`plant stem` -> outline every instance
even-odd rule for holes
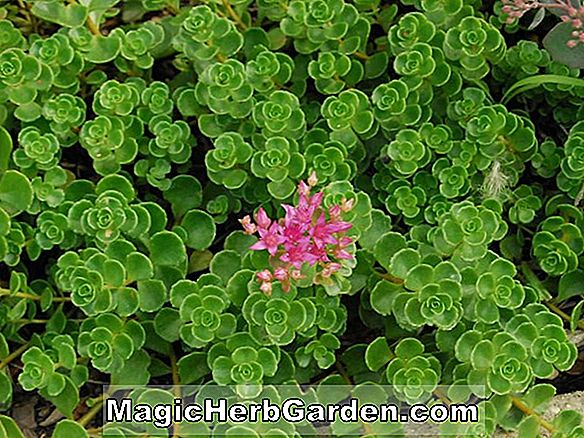
[[[95,22],[88,16],[86,23],[88,28],[94,35],[98,36],[102,36],[101,32],[99,28]]]
[[[101,432],[103,428],[104,427],[98,427],[96,428],[86,429],[86,431],[90,436],[101,437]]]
[[[86,21],[87,28],[89,29],[91,33],[97,36],[102,36],[101,32],[99,28],[99,27],[88,14]],[[76,0],[68,0],[69,5],[70,4],[78,4]]]
[[[522,262],[520,266],[521,271],[525,279],[538,293],[540,297],[543,301],[549,301],[552,297],[548,290],[541,284],[541,281],[537,277],[533,271],[526,262]]]
[[[248,27],[241,19],[241,18],[234,9],[233,9],[228,0],[222,0],[222,3],[225,8],[230,16],[244,32]]]
[[[358,51],[357,51],[353,53],[353,55],[362,60],[366,60],[370,59],[370,56],[365,53]]]
[[[400,285],[404,283],[404,280],[400,278],[394,276],[388,273],[382,273],[376,270],[373,270],[373,272],[383,279],[390,282],[391,283],[395,284]]]
[[[18,357],[28,348],[29,344],[28,342],[18,348],[13,352],[6,357],[5,359],[0,362],[0,370],[1,370],[7,366],[10,362]]]
[[[86,427],[102,408],[106,398],[110,395],[105,392],[98,397],[96,402],[90,410],[77,421],[81,426]]]
[[[542,418],[539,414],[532,409],[526,405],[516,396],[510,395],[513,405],[526,415],[531,416],[536,420],[539,425],[543,427],[553,434],[556,430],[555,426],[546,420]]]
[[[547,302],[546,305],[555,313],[559,316],[566,321],[570,323],[572,319],[570,315],[569,315],[563,311],[557,306],[551,302]],[[584,321],[578,321],[577,324],[578,328],[584,330]]]
[[[447,406],[449,406],[453,403],[449,400],[448,396],[440,389],[438,388],[434,390],[433,389],[433,394],[439,399]]]
[[[26,293],[18,292],[14,293],[6,289],[0,288],[0,296],[9,296],[18,298],[22,298],[29,299],[35,301],[41,301],[41,296]],[[71,301],[70,297],[54,297],[52,302],[67,302]]]
[[[45,324],[49,321],[46,319],[16,319],[18,320],[10,321],[13,324]]]

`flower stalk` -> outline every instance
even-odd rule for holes
[[[571,48],[575,47],[579,44],[584,43],[584,6],[576,7],[572,4],[570,0],[555,0],[549,3],[546,3],[535,0],[503,0],[504,5],[502,11],[508,15],[508,22],[510,23],[522,17],[529,11],[539,9],[555,10],[560,12],[560,18],[563,22],[572,24],[573,29],[572,38],[566,42],[566,45]]]

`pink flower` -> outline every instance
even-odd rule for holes
[[[338,261],[353,259],[354,255],[347,248],[353,243],[353,239],[344,234],[352,228],[351,222],[342,221],[342,215],[354,207],[354,201],[343,199],[341,205],[334,205],[329,208],[323,207],[324,192],[317,192],[314,196],[310,194],[311,189],[317,182],[316,175],[312,174],[307,184],[303,180],[298,186],[298,201],[296,206],[282,204],[285,214],[279,221],[272,221],[263,208],[259,208],[255,216],[256,225],[252,223],[249,215],[240,220],[247,234],[259,233],[259,240],[250,247],[254,250],[266,250],[273,258],[271,262],[275,268],[273,273],[269,270],[260,271],[257,276],[261,284],[260,289],[266,293],[272,293],[272,280],[281,281],[283,291],[290,290],[290,280],[297,280],[303,277],[301,270],[304,265],[317,266],[317,272],[322,278],[330,277],[342,267]]]
[[[334,252],[335,258],[340,259],[352,260],[353,259],[353,255],[347,251],[343,249],[337,248]]]
[[[280,233],[281,231],[279,224],[275,222],[269,227],[269,229],[258,227],[258,231],[260,235],[260,240],[251,246],[251,249],[258,250],[266,250],[273,256],[277,253],[279,245],[284,242],[284,239]]]

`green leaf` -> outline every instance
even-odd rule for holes
[[[26,313],[27,305],[27,301],[26,299],[22,299],[15,305],[9,308],[7,315],[8,320],[15,320],[23,318],[24,314]]]
[[[539,412],[543,412],[546,408],[551,399],[553,398],[556,393],[556,390],[554,386],[550,384],[541,383],[534,386],[528,390],[526,394],[522,397],[522,401],[526,404],[531,408]]]
[[[128,255],[125,263],[126,271],[127,281],[130,282],[148,279],[152,277],[153,273],[153,268],[152,264],[148,258],[143,254],[137,252],[133,252]]]
[[[550,74],[545,74],[541,75],[537,75],[528,77],[521,80],[512,85],[505,93],[501,101],[501,103],[505,104],[518,95],[524,92],[538,87],[544,84],[550,84],[565,85],[579,87],[584,86],[584,79],[575,78],[567,76],[554,75]],[[582,45],[578,46],[582,48]]]
[[[130,181],[126,178],[120,175],[115,174],[113,175],[109,175],[101,179],[97,184],[95,189],[97,194],[103,193],[109,190],[114,190],[121,193],[129,202],[135,198],[136,194],[134,187]]]
[[[0,332],[0,360],[1,360],[5,358],[10,354],[9,347],[4,335]]]
[[[372,251],[380,236],[391,230],[391,217],[387,215],[382,211],[377,209],[371,209],[371,216],[372,222],[370,227],[365,230],[363,230],[359,240],[360,245],[368,251]]]
[[[144,385],[148,383],[150,376],[148,369],[151,361],[149,355],[142,350],[138,350],[128,359],[124,362],[122,367],[111,374],[111,385]]]
[[[229,280],[241,267],[241,260],[240,256],[237,252],[229,250],[224,250],[215,254],[210,264],[210,269],[211,273],[218,275],[223,281],[226,284]]]
[[[177,363],[181,384],[187,385],[197,381],[211,372],[211,371],[207,365],[207,353],[203,352],[194,352],[182,357]]]
[[[112,61],[119,53],[121,45],[120,39],[113,37],[94,36],[86,49],[88,50],[84,54],[87,61],[98,64]]]
[[[571,48],[567,45],[568,41],[575,39],[572,35],[574,28],[571,23],[562,22],[558,24],[547,34],[543,40],[543,46],[547,49],[554,60],[570,67],[579,69],[584,68],[584,48],[581,44],[577,44],[575,47]]]
[[[176,309],[164,308],[157,313],[154,322],[154,327],[158,335],[165,340],[169,342],[178,341],[180,329],[183,324],[180,318],[179,313]]]
[[[10,135],[6,129],[0,125],[0,179],[8,168],[10,157],[12,153],[13,144],[12,139]]]
[[[180,218],[189,210],[199,207],[202,202],[202,187],[199,181],[194,176],[188,175],[180,175],[172,179],[171,185],[169,189],[163,192],[163,197],[171,203],[172,211],[176,219]]]
[[[404,291],[402,287],[388,281],[382,280],[376,284],[371,293],[370,300],[372,308],[382,315],[390,315],[393,308],[393,302],[398,293]]]
[[[208,250],[203,251],[194,251],[189,258],[189,262],[188,273],[199,272],[208,269],[208,268],[213,256],[212,252]]]
[[[9,417],[4,415],[0,415],[0,438],[24,438],[24,435],[17,424],[13,419]]]
[[[395,253],[406,247],[406,241],[403,235],[396,232],[389,232],[381,236],[374,248],[374,255],[377,260],[385,269],[389,271],[391,259]]]
[[[166,287],[161,280],[146,280],[138,282],[139,307],[143,312],[153,312],[158,310],[163,306],[167,299]]]
[[[418,339],[412,338],[406,338],[401,340],[395,349],[395,355],[401,358],[406,359],[410,359],[420,355],[424,352],[424,346]]]
[[[113,295],[115,306],[117,313],[123,316],[128,316],[134,314],[138,310],[139,306],[139,298],[136,289],[129,287],[123,287],[117,289]]]
[[[368,79],[372,79],[380,76],[387,71],[388,63],[388,54],[384,51],[375,54],[369,57],[365,62],[365,75]]]
[[[365,354],[365,362],[368,368],[373,371],[377,371],[389,362],[393,357],[393,355],[388,345],[385,337],[379,337],[368,345]]]
[[[473,368],[478,369],[489,368],[495,358],[496,353],[492,342],[488,340],[484,340],[475,345],[472,351],[470,360]]]
[[[584,296],[584,270],[577,270],[572,272],[562,275],[559,282],[558,289],[558,301],[564,301],[574,296],[580,295]]]
[[[574,333],[577,329],[582,316],[582,311],[584,307],[584,300],[582,300],[576,305],[572,311],[570,319],[570,328],[572,333]]]
[[[191,210],[186,213],[181,223],[182,228],[187,232],[187,236],[186,245],[190,248],[201,251],[207,249],[213,242],[216,232],[216,227],[213,218],[206,212],[198,210]]]
[[[432,267],[424,264],[421,264],[416,266],[409,271],[404,284],[408,289],[415,290],[421,290],[425,286],[432,283],[434,276],[434,271]]]
[[[161,231],[152,236],[150,243],[150,253],[152,262],[156,265],[169,266],[184,266],[187,260],[186,250],[183,242],[177,234],[169,231]]]
[[[274,180],[267,185],[269,193],[275,198],[279,200],[283,200],[287,198],[292,195],[295,189],[295,186],[291,179],[285,178],[284,180],[276,182]]]
[[[581,424],[582,420],[582,414],[575,410],[563,410],[553,419],[552,424],[557,428],[557,432],[565,434],[570,437],[570,432]]]
[[[14,113],[15,117],[24,122],[31,122],[37,119],[41,116],[41,107],[38,103],[34,102],[30,102],[18,106]]]
[[[34,15],[46,21],[56,23],[64,27],[71,27],[69,28],[79,27],[83,25],[87,19],[88,11],[86,6],[76,3],[68,4],[66,7],[61,1],[55,0],[51,0],[47,1],[38,1],[34,2],[31,11]]]
[[[8,406],[12,399],[12,383],[10,379],[4,370],[0,370],[0,406]]]
[[[520,423],[517,430],[517,438],[531,438],[540,436],[539,433],[540,427],[535,417],[531,416],[526,416]]]
[[[32,186],[28,178],[18,171],[8,169],[0,180],[0,207],[12,216],[14,216],[27,209],[31,205],[33,198]]]
[[[70,378],[65,377],[65,385],[62,391],[56,396],[50,396],[45,389],[39,390],[40,394],[52,403],[62,413],[67,416],[71,416],[73,411],[79,403],[79,392],[77,387],[75,386]]]
[[[53,433],[52,438],[69,438],[73,437],[78,438],[89,438],[89,435],[83,426],[76,422],[68,419],[64,419],[59,422],[55,428]]]

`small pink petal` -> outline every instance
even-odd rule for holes
[[[258,210],[256,217],[256,221],[259,227],[265,229],[269,227],[271,223],[270,219],[267,215],[265,211],[261,206]]]

